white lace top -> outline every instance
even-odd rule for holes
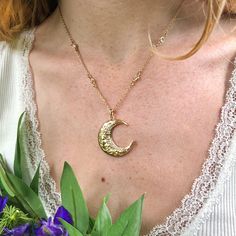
[[[235,131],[236,125],[236,58],[233,66],[235,67],[229,80],[229,85],[225,94],[225,99],[218,122],[215,129],[215,133],[209,148],[208,156],[203,164],[201,173],[199,177],[195,179],[191,190],[182,200],[179,205],[165,221],[162,225],[156,225],[147,236],[165,236],[169,235],[194,236],[236,236],[236,135]],[[41,137],[38,130],[37,109],[34,98],[33,80],[31,74],[28,57],[34,38],[34,29],[23,32],[11,45],[4,42],[0,42],[0,151],[6,159],[10,167],[13,168],[13,164],[15,147],[17,124],[20,115],[25,109],[28,113],[27,130],[29,152],[26,167],[30,174],[29,179],[33,177],[37,165],[41,160],[40,179],[40,186],[39,193],[48,215],[52,215],[60,204],[60,193],[56,192],[54,180],[50,176],[49,167],[45,159],[45,154],[41,147]]]

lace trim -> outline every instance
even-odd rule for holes
[[[222,168],[222,169],[217,181],[217,186],[212,193],[210,193],[209,197],[204,206],[199,213],[197,218],[193,221],[188,229],[182,236],[197,236],[200,229],[203,223],[205,223],[210,217],[214,210],[215,205],[220,203],[221,197],[223,196],[226,185],[226,184],[230,179],[233,173],[236,169],[236,133],[235,133],[233,138],[232,139],[232,145],[230,146],[229,155],[227,156],[227,160]]]
[[[225,156],[229,151],[229,149],[236,125],[236,58],[234,64],[234,69],[231,77],[229,81],[230,85],[226,93],[225,102],[221,109],[220,120],[215,129],[215,135],[208,151],[208,157],[202,167],[201,175],[195,179],[190,193],[185,196],[182,200],[179,208],[175,209],[171,215],[167,217],[165,223],[154,227],[147,236],[166,236],[170,235],[177,236],[183,233],[195,219],[195,226],[192,231],[195,236],[196,231],[200,226],[209,216],[214,205],[218,202],[220,195],[220,191],[213,198],[212,194],[216,188],[217,181],[219,178],[219,189],[229,177],[232,170],[233,162],[225,162]],[[40,177],[40,196],[45,205],[48,215],[53,215],[57,207],[60,205],[61,199],[60,193],[56,192],[56,184],[50,175],[50,171],[49,166],[45,158],[45,154],[41,147],[41,135],[38,128],[39,124],[37,117],[37,107],[35,101],[35,92],[33,88],[33,80],[31,74],[28,58],[29,53],[32,47],[34,39],[34,29],[25,32],[25,39],[22,54],[22,66],[23,70],[22,81],[22,98],[29,116],[29,122],[28,126],[29,140],[28,144],[30,152],[29,159],[33,171],[35,171],[37,165],[41,160]],[[207,211],[201,217],[195,218],[203,210]],[[210,207],[205,207],[208,201]],[[222,167],[225,167],[224,172]],[[221,175],[221,180],[218,176]]]
[[[235,132],[236,124],[236,57],[234,63],[234,68],[231,77],[229,81],[230,85],[226,93],[224,105],[221,107],[220,120],[215,129],[215,135],[208,151],[209,155],[202,167],[201,173],[199,177],[195,179],[191,189],[191,192],[182,199],[180,207],[175,210],[170,216],[168,216],[165,223],[154,227],[149,234],[149,236],[162,236],[170,235],[177,236],[184,232],[190,225],[195,217],[197,216],[194,227],[191,234],[187,235],[196,235],[200,225],[208,219],[213,210],[214,205],[219,202],[219,199],[222,194],[220,191],[223,187],[224,184],[229,178],[236,161],[229,157],[226,162],[224,157],[229,153],[229,148],[232,141],[232,138]],[[200,210],[204,210],[207,212],[200,218]],[[213,190],[218,190],[213,199],[212,192]],[[208,201],[209,208],[203,205]],[[219,179],[217,188],[216,189],[217,180]],[[218,178],[220,174],[221,179]],[[225,168],[225,171],[221,170]]]
[[[34,173],[39,163],[40,163],[40,170],[39,191],[39,195],[44,205],[47,215],[53,215],[61,202],[61,198],[60,194],[56,192],[56,185],[55,181],[51,178],[49,166],[47,162],[46,162],[44,150],[41,147],[41,135],[39,131],[39,123],[37,119],[37,106],[35,102],[35,93],[33,87],[34,86],[33,81],[31,78],[31,68],[29,64],[28,56],[32,47],[34,40],[34,29],[28,31],[22,32],[24,39],[23,44],[23,48],[21,56],[22,79],[21,82],[22,99],[25,109],[27,113],[26,125],[27,139],[28,137],[27,144],[29,152],[28,155],[28,161],[27,165],[32,177]]]

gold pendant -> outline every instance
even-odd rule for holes
[[[98,142],[102,150],[106,153],[112,156],[117,157],[121,157],[127,154],[132,148],[135,141],[131,141],[131,143],[126,147],[120,147],[113,141],[112,136],[112,129],[116,126],[122,124],[123,124],[127,126],[129,125],[125,122],[121,120],[117,119],[111,119],[103,124],[99,131],[98,136]]]

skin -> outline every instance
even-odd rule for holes
[[[181,200],[190,190],[194,179],[199,176],[202,164],[207,156],[207,151],[214,134],[215,126],[219,120],[219,113],[224,101],[224,93],[233,67],[231,62],[235,55],[236,49],[235,35],[228,31],[234,23],[221,22],[224,30],[217,28],[210,39],[197,54],[186,60],[180,61],[168,61],[157,56],[153,57],[142,78],[131,91],[117,113],[117,117],[127,122],[129,126],[120,126],[114,129],[113,134],[114,140],[121,146],[126,146],[132,140],[137,140],[137,145],[125,158],[117,159],[110,157],[101,150],[97,142],[97,134],[102,124],[110,118],[106,108],[89,82],[84,69],[70,45],[57,11],[37,28],[35,42],[29,58],[35,83],[36,98],[44,151],[59,192],[59,181],[64,161],[68,161],[75,171],[88,203],[91,214],[95,215],[103,197],[110,191],[111,195],[109,206],[114,219],[130,204],[146,191],[143,213],[142,234],[147,233],[157,224],[163,223],[165,219],[180,204]],[[117,1],[97,1],[67,0],[61,2],[63,14],[74,37],[79,43],[86,65],[95,77],[102,92],[112,107],[117,103],[132,77],[143,64],[148,55],[147,22],[151,25],[153,39],[158,39],[161,31],[175,12],[177,1],[145,1],[141,0]],[[175,25],[168,37],[168,41],[160,52],[175,56],[184,52],[191,47],[199,36],[203,25],[203,16],[199,2],[186,1]],[[187,13],[197,11],[191,16]]]

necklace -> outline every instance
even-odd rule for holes
[[[113,109],[111,107],[101,92],[99,88],[96,80],[92,74],[91,74],[86,65],[81,54],[78,43],[74,40],[62,14],[60,6],[58,5],[60,15],[62,22],[70,41],[71,45],[74,49],[87,73],[87,77],[92,85],[96,90],[100,98],[107,108],[110,116],[110,120],[106,121],[101,127],[98,133],[98,143],[101,149],[106,153],[111,156],[116,157],[121,157],[125,155],[131,151],[136,141],[131,141],[129,145],[125,147],[120,147],[113,141],[112,136],[112,131],[115,126],[122,124],[128,126],[128,123],[120,119],[115,118],[115,112],[122,103],[130,91],[134,86],[136,82],[140,80],[144,70],[149,63],[151,59],[154,55],[153,51],[149,57],[148,57],[143,66],[136,74],[132,79],[126,91]],[[183,0],[179,6],[174,16],[171,20],[162,34],[155,45],[156,48],[160,47],[164,43],[168,33],[176,18],[184,1]]]

